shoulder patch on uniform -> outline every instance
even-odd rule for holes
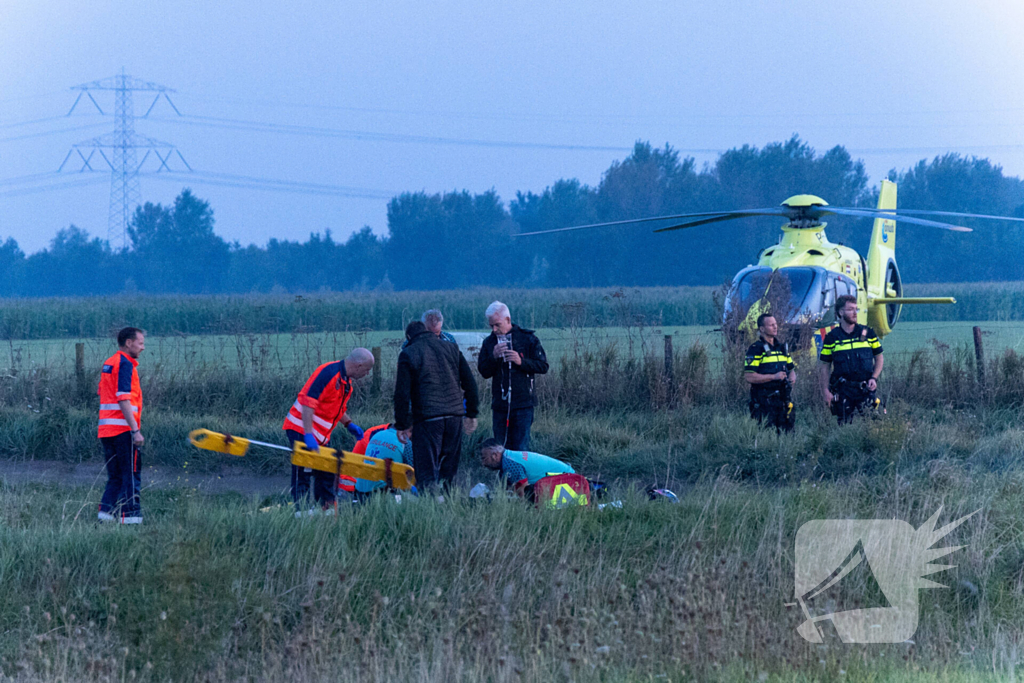
[[[113,367],[113,366],[109,364],[105,364],[102,369],[102,373],[108,374],[112,373]]]

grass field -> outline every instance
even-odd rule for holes
[[[240,464],[256,473],[286,473],[286,457],[256,449],[243,460],[192,449],[184,440],[189,429],[201,427],[280,442],[282,416],[311,369],[356,345],[382,346],[381,391],[362,381],[349,408],[364,427],[388,420],[400,334],[392,330],[354,332],[321,328],[215,334],[150,334],[140,368],[146,397],[144,465],[159,463],[181,469],[182,489],[144,492],[145,526],[136,529],[97,527],[93,520],[100,489],[0,483],[0,652],[0,680],[133,681],[339,680],[498,681],[832,681],[1014,680],[1024,644],[1024,466],[1024,322],[984,320],[985,383],[975,364],[970,322],[904,322],[884,342],[887,360],[882,385],[887,414],[838,429],[815,397],[812,358],[798,367],[796,431],[783,437],[758,429],[747,417],[737,349],[727,349],[712,326],[651,326],[622,309],[616,325],[595,327],[578,317],[539,330],[553,367],[541,380],[533,446],[609,483],[624,502],[623,510],[536,511],[516,501],[385,500],[329,518],[293,519],[286,510],[258,512],[282,498],[206,497],[187,487],[189,473]],[[805,520],[827,518],[900,518],[918,526],[941,505],[943,521],[980,509],[947,543],[967,546],[949,559],[956,567],[933,577],[951,588],[922,591],[921,623],[913,642],[882,646],[808,645],[794,633],[802,618],[792,610],[794,534]],[[0,458],[91,463],[103,481],[94,425],[98,364],[114,350],[103,336],[60,334],[34,339],[7,338],[0,350]],[[459,489],[491,478],[473,457],[491,422],[485,398],[480,430],[465,441]],[[655,483],[682,493],[681,505],[648,503],[636,490]],[[81,302],[61,315],[98,316],[112,302]],[[85,374],[74,374],[75,341],[86,343]],[[672,380],[665,377],[664,334],[673,336]],[[873,591],[857,577],[851,585],[854,599]],[[36,330],[53,329],[52,311],[43,310]],[[342,431],[335,445],[350,446],[352,437]]]
[[[268,334],[147,336],[147,348],[139,372],[171,373],[181,370],[216,372],[226,370],[271,373],[311,370],[321,363],[343,357],[353,346],[382,347],[383,374],[392,375],[404,336],[398,331],[372,332],[323,332]],[[665,335],[671,335],[675,349],[685,349],[696,343],[704,345],[717,363],[721,361],[721,335],[714,326],[542,328],[537,331],[552,364],[579,351],[596,349],[612,344],[624,355],[634,356],[663,352]],[[962,321],[958,322],[904,322],[883,341],[888,358],[905,357],[919,349],[969,347],[973,354],[973,325],[981,326],[986,353],[997,355],[1009,348],[1024,354],[1024,321]],[[74,370],[76,342],[85,344],[85,367],[92,371],[117,349],[108,338],[60,338],[33,340],[9,340],[0,347],[0,373],[23,372],[40,369],[65,374]],[[462,330],[448,328],[452,331],[490,333],[487,329]]]
[[[721,320],[721,287],[655,287],[635,288],[518,290],[496,289],[426,292],[380,292],[320,293],[301,295],[198,296],[126,295],[100,298],[0,299],[0,340],[109,337],[126,324],[142,327],[157,336],[227,334],[274,334],[311,332],[400,331],[427,308],[441,308],[451,329],[485,329],[484,309],[496,298],[510,303],[516,322],[530,328],[573,327],[718,325]],[[904,307],[902,317],[907,322],[944,321],[1024,321],[1024,282],[1001,282],[993,283],[911,284],[905,289],[908,296],[956,296],[957,305]]]
[[[17,680],[418,680],[422,681],[817,680],[998,680],[1013,676],[1021,634],[1021,510],[1024,479],[1017,470],[968,480],[945,476],[858,478],[839,486],[752,487],[721,476],[691,490],[680,505],[649,503],[627,492],[622,510],[536,511],[513,501],[403,500],[401,507],[387,500],[336,517],[295,520],[287,510],[259,513],[260,501],[229,497],[206,499],[183,492],[150,495],[145,528],[98,527],[91,521],[95,491],[1,486],[0,624],[0,669]],[[947,543],[966,546],[950,558],[958,567],[934,577],[952,588],[923,591],[920,626],[912,642],[889,645],[806,644],[794,631],[803,618],[793,607],[793,534],[807,519],[861,517],[907,519],[917,526],[943,505],[942,522],[981,508],[982,512],[951,536]],[[869,595],[866,583],[843,586],[852,595]]]

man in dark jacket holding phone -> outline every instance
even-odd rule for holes
[[[457,344],[442,340],[418,320],[406,327],[407,346],[399,353],[394,400],[395,423],[398,439],[403,443],[412,442],[413,460],[418,488],[425,489],[439,484],[450,485],[457,472],[461,452],[462,434],[475,431],[479,400],[475,377]]]
[[[536,400],[534,376],[547,373],[549,367],[543,347],[533,331],[521,328],[511,323],[509,307],[496,300],[486,310],[487,321],[493,333],[483,341],[478,360],[478,368],[483,378],[492,378],[492,421],[494,438],[510,450],[528,450]]]

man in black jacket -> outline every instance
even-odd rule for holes
[[[418,486],[422,489],[439,484],[450,485],[457,473],[463,432],[472,433],[476,427],[479,400],[475,377],[457,345],[440,339],[420,321],[414,321],[406,329],[407,346],[400,352],[394,396],[395,428],[402,443],[412,442],[413,460]]]
[[[486,310],[486,317],[493,333],[483,341],[478,360],[478,370],[484,378],[492,378],[493,436],[509,450],[527,450],[530,442],[530,432],[536,403],[534,381],[535,375],[547,373],[549,367],[543,347],[533,331],[511,324],[509,307],[495,300]]]

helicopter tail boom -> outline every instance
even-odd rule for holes
[[[868,322],[881,336],[888,334],[897,321],[901,308],[902,285],[895,259],[896,221],[889,217],[879,217],[874,219],[872,234],[866,261],[867,269],[865,287],[865,300],[859,303],[866,305]],[[897,185],[891,181],[882,180],[877,208],[884,210],[896,210],[897,194]],[[883,300],[892,299],[892,304]]]

